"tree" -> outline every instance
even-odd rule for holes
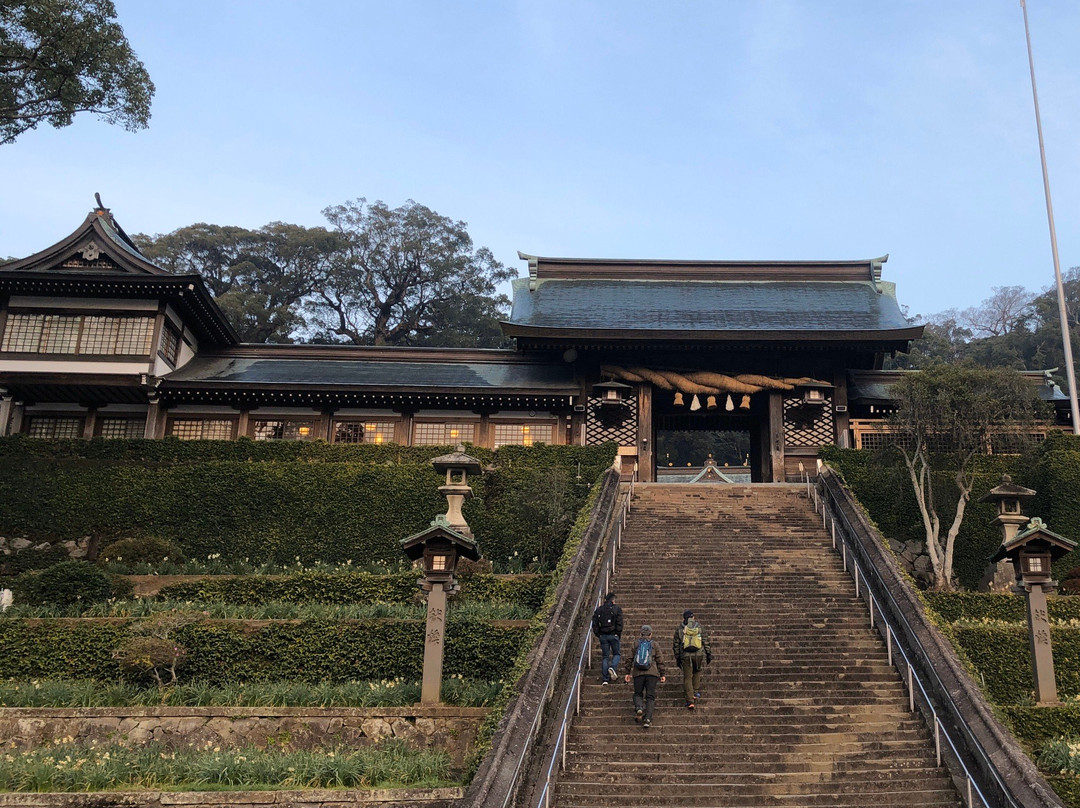
[[[964,324],[970,328],[976,337],[995,336],[1002,336],[1026,327],[1031,314],[1034,295],[1022,286],[993,287],[993,294],[978,306],[964,311],[962,317]]]
[[[148,126],[150,107],[155,88],[143,63],[137,58],[116,19],[116,12],[112,0],[24,0],[0,3],[0,144],[10,144],[20,135],[44,122],[58,128],[70,125],[76,113],[91,112],[132,132]]]
[[[143,253],[162,267],[174,273],[197,273],[202,275],[220,306],[244,342],[291,342],[295,333],[306,328],[307,322],[303,316],[302,302],[324,283],[333,257],[345,246],[340,238],[323,228],[307,228],[275,221],[257,230],[198,223],[160,236],[135,235],[134,239]]]
[[[992,436],[1005,431],[1018,436],[1026,435],[1041,411],[1035,389],[1014,371],[982,368],[973,365],[957,366],[938,365],[906,377],[893,388],[898,410],[889,420],[895,432],[895,448],[902,456],[921,515],[936,588],[946,590],[954,588],[952,571],[954,546],[971,493],[978,456],[987,452]],[[955,508],[951,522],[945,530],[940,510],[942,504],[951,504],[953,497],[935,489],[935,470],[943,470],[951,476],[955,489]]]
[[[465,222],[452,220],[410,200],[397,209],[380,202],[369,204],[363,198],[326,209],[322,212],[346,247],[336,254],[330,271],[308,305],[322,340],[381,345],[445,344],[437,335],[451,328],[457,344],[483,345],[495,338],[493,323],[509,301],[496,291],[498,284],[516,276],[516,272],[501,265],[487,248],[474,248]]]

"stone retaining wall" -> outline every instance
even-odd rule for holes
[[[200,808],[223,808],[240,805],[256,808],[345,808],[368,805],[380,808],[450,808],[463,792],[460,788],[435,789],[308,790],[197,792],[156,792],[40,793],[0,793],[0,808],[165,808],[169,806]]]
[[[487,708],[444,707],[366,708],[211,707],[196,708],[157,707],[145,708],[0,708],[0,738],[18,748],[29,748],[67,738],[80,743],[122,742],[127,745],[161,743],[169,747],[189,746],[250,746],[292,749],[309,749],[336,745],[365,746],[390,738],[402,739],[415,748],[433,748],[449,752],[454,769],[461,769]]]

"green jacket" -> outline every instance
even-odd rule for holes
[[[674,632],[672,649],[674,658],[677,665],[681,666],[682,662],[683,648],[683,629],[686,623],[682,623]],[[703,626],[701,630],[702,651],[707,661],[711,659],[712,653],[704,632]]]

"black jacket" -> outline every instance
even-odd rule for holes
[[[609,630],[603,633],[621,636],[623,629],[623,614],[621,608],[617,605],[613,603],[605,603],[595,610],[592,617],[592,629],[595,634],[600,635],[603,619],[609,616],[608,610],[613,610],[614,625],[614,631]]]

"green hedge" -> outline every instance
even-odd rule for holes
[[[842,477],[884,535],[892,540],[925,542],[925,532],[907,471],[899,457],[888,453],[826,447],[820,454]],[[969,590],[977,588],[994,553],[1001,543],[1001,531],[994,519],[996,511],[992,504],[977,502],[983,495],[1000,483],[1003,474],[1009,473],[1017,483],[1034,487],[1032,460],[1013,456],[998,455],[979,457],[976,462],[974,486],[956,542],[954,557],[954,572],[960,584]],[[955,512],[956,489],[950,472],[943,470],[935,472],[934,489],[939,501],[938,512],[942,520],[942,534],[946,532]],[[1057,530],[1052,520],[1049,527]],[[1033,515],[1041,511],[1032,510]]]
[[[1075,703],[1061,706],[1008,706],[1000,708],[1000,712],[1018,737],[1037,755],[1043,743],[1063,737],[1072,738],[1080,738],[1080,704]]]
[[[417,599],[419,573],[407,571],[391,574],[307,572],[285,576],[217,576],[173,584],[162,588],[156,596],[159,600],[186,600],[240,604],[259,604],[267,601],[337,603],[409,603]],[[504,577],[480,574],[465,579],[455,600],[498,601],[521,603],[535,610],[542,602],[548,579],[546,575]]]
[[[1080,488],[1080,438],[1072,435],[1056,434],[1049,437],[1040,448],[1040,455],[1029,485],[1038,491],[1032,512],[1043,517],[1050,529],[1080,544],[1080,497],[1076,496]],[[1067,555],[1054,565],[1054,572],[1059,580],[1069,571],[1080,566],[1080,549]]]
[[[395,562],[401,559],[399,540],[426,527],[447,505],[436,489],[443,480],[426,462],[446,447],[353,446],[243,441],[211,442],[153,441],[38,441],[19,437],[0,440],[4,459],[0,466],[0,534],[55,541],[91,535],[106,541],[125,536],[150,536],[173,542],[191,559],[218,553],[224,558],[260,561]],[[501,570],[533,566],[550,569],[592,482],[611,464],[613,447],[505,447],[484,457],[493,459],[497,467],[475,483],[476,498],[466,504],[465,513],[484,553]]]
[[[1022,704],[1031,700],[1034,688],[1026,625],[989,624],[977,625],[960,623],[950,627],[949,632],[976,671],[976,681],[981,683],[990,700],[1000,706]],[[1051,631],[1056,678],[1059,698],[1067,699],[1080,694],[1080,627],[1054,626]]]
[[[424,627],[423,621],[313,621],[254,623],[234,621],[205,621],[179,630],[176,639],[190,651],[189,662],[182,670],[182,680],[199,679],[214,683],[271,680],[289,680],[341,682],[366,679],[417,678],[422,670]],[[0,620],[0,679],[68,678],[110,680],[129,678],[112,659],[112,650],[130,633],[132,621],[28,620],[15,618]],[[507,676],[530,628],[497,626],[487,622],[449,619],[444,674],[493,681]]]
[[[928,606],[946,622],[992,620],[1027,623],[1025,599],[1019,595],[964,592],[924,592],[923,597]],[[1062,621],[1080,620],[1080,596],[1051,597],[1047,599],[1050,619]]]

